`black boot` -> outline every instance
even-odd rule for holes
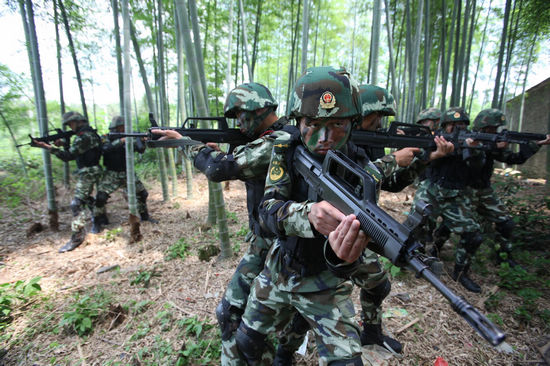
[[[98,217],[99,220],[101,225],[109,225],[109,221],[106,213],[102,213],[104,214],[100,214]]]
[[[293,354],[294,352],[289,351],[279,345],[272,365],[275,366],[289,366],[293,364],[293,358],[294,360]]]
[[[97,216],[92,218],[92,224],[91,233],[96,234],[100,233],[103,230],[101,216]]]
[[[369,324],[363,323],[363,330],[360,335],[362,345],[368,345],[375,344],[379,345],[396,353],[402,353],[402,344],[397,340],[383,334],[381,324]]]
[[[78,247],[84,241],[86,234],[85,230],[81,229],[80,231],[72,233],[71,238],[65,245],[58,250],[59,253],[63,253],[69,251],[71,251]]]
[[[461,265],[455,264],[454,270],[452,276],[453,279],[461,284],[469,291],[476,293],[481,293],[481,287],[472,280],[468,276],[469,265]]]
[[[159,222],[151,217],[150,216],[147,210],[143,211],[145,212],[140,213],[141,220],[142,222],[145,221],[152,222],[150,223],[156,224]]]

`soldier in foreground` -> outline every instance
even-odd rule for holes
[[[104,225],[109,223],[106,213],[105,205],[111,194],[118,189],[122,188],[126,191],[127,184],[125,138],[111,138],[107,135],[103,135],[102,141],[103,164],[105,168],[104,174],[97,188],[97,192],[95,200],[95,205],[94,216],[92,220],[92,233],[98,233],[102,231]],[[135,181],[137,201],[137,207],[142,221],[148,221],[154,223],[158,222],[149,216],[146,202],[148,193],[143,184],[136,176]],[[114,116],[109,126],[109,132],[125,132],[124,120],[122,116]],[[145,151],[145,145],[138,137],[134,141],[134,147],[137,152],[141,154]]]
[[[496,257],[497,263],[507,262],[512,268],[518,264],[512,257],[512,240],[515,224],[512,218],[508,213],[504,205],[495,193],[491,185],[491,177],[493,173],[495,160],[509,164],[522,164],[539,150],[541,146],[550,144],[550,135],[546,140],[538,141],[532,141],[527,144],[520,144],[517,154],[509,149],[507,142],[497,142],[497,149],[486,151],[484,163],[479,170],[472,172],[472,181],[471,185],[473,189],[472,196],[474,206],[478,214],[490,222],[495,224],[495,228],[497,232]],[[475,117],[473,130],[485,133],[497,133],[498,127],[506,125],[506,118],[504,113],[497,109],[484,109]]]
[[[223,153],[215,143],[197,145],[185,150],[189,158],[193,160],[194,166],[206,175],[208,179],[217,182],[239,179],[245,182],[247,197],[247,204],[249,220],[249,231],[245,240],[249,243],[249,248],[241,260],[228,285],[221,302],[217,307],[216,312],[222,336],[222,365],[246,365],[235,344],[234,334],[240,322],[249,296],[251,283],[263,268],[267,253],[273,242],[273,235],[262,230],[259,221],[258,206],[263,195],[268,166],[274,141],[285,131],[295,131],[295,127],[287,125],[288,121],[285,117],[278,118],[275,112],[278,104],[267,87],[255,82],[239,85],[228,94],[224,107],[224,116],[228,118],[236,118],[241,132],[254,140],[246,145],[238,146],[231,154]],[[293,354],[301,342],[308,328],[307,323],[298,317],[292,323],[288,331],[282,338],[287,337],[281,343],[286,343],[285,347],[279,347],[273,365],[292,364]],[[183,137],[175,130],[153,130],[155,134],[164,135],[161,139],[174,138],[179,140]],[[264,362],[272,355],[264,355]]]
[[[95,130],[90,127],[87,120],[79,113],[70,111],[62,115],[63,125],[68,125],[75,133],[75,137],[68,149],[62,150],[43,142],[37,141],[36,145],[46,149],[63,161],[75,160],[78,168],[77,181],[73,200],[71,202],[71,209],[74,217],[71,226],[72,233],[71,238],[66,244],[59,249],[60,253],[73,250],[79,246],[84,241],[86,234],[85,226],[86,224],[86,218],[85,205],[92,211],[94,204],[94,200],[91,195],[95,184],[97,185],[102,175],[102,170],[99,165],[99,161],[101,156],[101,140]],[[61,142],[56,142],[56,145],[61,145]]]

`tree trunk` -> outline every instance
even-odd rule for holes
[[[41,136],[47,135],[48,130],[47,113],[43,83],[39,51],[34,20],[34,12],[31,0],[19,0],[20,8],[25,35],[27,43],[27,48],[34,90],[36,110],[37,110],[36,116]],[[49,219],[49,227],[53,230],[57,231],[59,227],[57,206],[55,196],[55,188],[53,182],[51,160],[51,155],[46,149],[42,149],[42,154],[44,166],[44,171]]]
[[[123,115],[124,105],[124,99],[123,80],[124,74],[123,74],[121,49],[120,34],[119,17],[118,0],[111,0],[111,3],[113,11],[114,29],[115,47],[115,51],[117,63],[118,80],[119,94],[119,99],[120,115]]]
[[[131,35],[130,34],[130,20],[129,15],[128,0],[122,0],[123,38],[123,55],[124,59],[123,68],[124,75],[123,82],[123,88],[124,92],[123,97],[123,113],[125,124],[125,131],[133,132],[132,124],[131,101],[131,91],[130,87],[131,79],[130,48]],[[126,164],[128,203],[129,209],[130,239],[130,243],[134,243],[139,241],[143,238],[140,232],[140,220],[138,214],[135,181],[134,154],[134,138],[126,138],[125,148],[126,150]]]
[[[208,92],[206,80],[206,75],[204,67],[204,58],[201,49],[201,40],[199,27],[198,22],[198,17],[196,5],[195,0],[188,0],[189,8],[189,13],[191,21],[193,32],[194,46],[199,75],[205,100],[208,106]]]
[[[388,4],[388,0],[384,0],[385,11],[386,15],[386,25],[388,42],[389,58],[389,72],[391,79],[391,88],[389,88],[396,101],[399,101],[399,94],[398,90],[396,86],[396,79],[395,62],[393,52],[393,35],[391,31],[391,23],[389,9]]]
[[[472,105],[475,92],[475,88],[478,74],[480,67],[482,57],[485,43],[486,36],[489,17],[491,9],[492,0],[490,0],[485,23],[484,28],[482,33],[482,37],[481,44],[478,57],[477,60],[477,64],[476,69],[473,80],[469,103],[468,104],[468,111],[470,111]]]
[[[15,149],[18,155],[23,172],[26,179],[28,179],[29,178],[28,173],[26,167],[25,161],[18,145],[14,134],[4,115],[0,109],[0,116],[2,119],[9,133],[13,143]]]
[[[371,54],[371,76],[369,79],[372,84],[377,85],[378,83],[378,69],[379,47],[380,42],[381,12],[381,0],[374,0],[373,7],[373,21],[372,25],[371,46],[372,53]]]
[[[491,104],[491,108],[495,108],[500,109],[502,102],[499,98],[500,92],[500,86],[502,71],[504,54],[505,50],[507,36],[507,32],[510,14],[511,0],[506,0],[505,10],[503,23],[503,27],[501,35],[500,47],[497,65],[497,69],[495,79],[495,85],[493,93],[493,99]]]
[[[243,1],[239,0],[239,3],[241,18],[242,37],[244,53],[245,54],[247,67],[248,72],[249,82],[253,82],[253,73],[252,71],[248,49],[247,34],[245,16],[244,12]]]
[[[254,77],[254,73],[257,59],[258,49],[258,44],[260,29],[261,20],[262,8],[263,1],[257,1],[257,9],[256,14],[255,29],[253,42],[253,46],[251,66],[251,73]]]
[[[65,112],[65,106],[63,88],[62,73],[61,50],[59,30],[59,16],[57,10],[57,0],[53,0],[54,20],[56,40],[56,55],[58,74],[58,80],[60,96],[60,111],[62,116]],[[69,162],[63,162],[63,181],[64,185],[68,190],[70,187],[70,171]],[[63,123],[61,127],[64,132],[67,127]]]
[[[310,0],[304,0],[303,12],[302,37],[302,43],[301,66],[301,73],[304,73],[307,68],[307,60],[309,32],[309,4]]]
[[[84,118],[88,119],[86,104],[84,94],[82,80],[77,59],[76,52],[73,41],[68,20],[67,14],[62,0],[57,0],[60,8],[63,21],[65,27],[66,35],[68,40],[71,53],[75,70],[81,101]]]

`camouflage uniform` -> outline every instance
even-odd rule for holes
[[[493,173],[495,160],[509,164],[522,164],[541,148],[533,140],[527,144],[521,144],[519,152],[515,153],[508,148],[491,150],[485,152],[485,158],[483,166],[478,170],[472,173],[473,180],[471,184],[473,189],[472,196],[473,203],[476,210],[479,215],[495,225],[496,230],[498,234],[496,243],[497,261],[505,260],[512,265],[516,264],[510,257],[512,249],[511,239],[515,225],[505,206],[494,192],[490,181]],[[484,129],[488,127],[493,127],[497,128],[506,124],[506,119],[504,113],[497,109],[485,109],[480,112],[474,121],[474,130],[485,132]]]
[[[85,123],[76,129],[75,133],[75,137],[69,147],[63,150],[55,148],[51,148],[51,153],[60,159],[64,161],[76,160],[78,171],[74,197],[71,203],[71,207],[74,219],[71,224],[72,236],[71,241],[72,245],[60,249],[61,252],[74,249],[84,240],[85,233],[86,217],[85,204],[91,211],[93,208],[94,200],[91,195],[94,187],[100,181],[102,174],[102,170],[99,165],[101,141],[95,130],[88,125],[86,119],[78,113],[74,112],[68,112],[63,115],[63,123],[67,124],[72,121]]]
[[[307,215],[315,201],[304,200],[308,197],[308,184],[293,172],[291,162],[294,149],[300,142],[300,132],[280,136],[274,144],[263,201],[260,205],[260,216],[265,228],[276,234],[277,238],[268,255],[264,269],[255,280],[243,319],[236,336],[240,350],[252,362],[260,358],[267,335],[282,328],[298,312],[309,324],[315,333],[319,355],[324,362],[347,362],[351,365],[362,365],[360,354],[359,328],[354,319],[354,307],[350,297],[353,286],[348,279],[336,276],[327,266],[323,249],[331,251],[324,238],[312,228]],[[346,72],[327,67],[310,68],[297,82],[289,106],[293,117],[310,116],[345,118],[357,116],[360,108],[357,87]],[[360,163],[379,180],[394,167],[395,163],[378,161],[378,166],[372,165],[363,150],[348,142],[339,149]]]
[[[258,127],[267,116],[275,111],[277,104],[268,88],[258,83],[245,83],[232,90],[227,97],[224,109],[224,115],[229,118],[237,118],[241,131],[255,140],[245,145],[239,146],[230,154],[215,150],[205,145],[194,146],[185,149],[185,154],[194,161],[194,166],[206,175],[209,180],[217,182],[238,179],[245,182],[247,194],[247,205],[249,217],[249,232],[245,240],[250,244],[228,284],[221,302],[217,307],[216,312],[222,335],[222,365],[246,365],[236,346],[234,334],[246,306],[252,281],[263,269],[267,253],[273,242],[273,235],[262,230],[259,223],[258,206],[263,194],[273,143],[285,131],[291,131],[296,128],[288,125],[288,120],[283,117],[262,131],[258,131]],[[291,347],[293,352],[302,342],[306,329],[296,335],[291,327],[284,335],[288,339],[293,338]],[[265,355],[264,362],[271,363],[273,355],[270,353]],[[256,114],[256,110],[267,108],[263,113]]]
[[[431,231],[435,225],[435,221],[439,215],[443,218],[442,224],[434,233],[434,244],[438,250],[449,237],[451,232],[461,236],[455,255],[455,270],[452,276],[456,279],[460,277],[461,284],[471,291],[480,292],[479,287],[468,278],[467,274],[473,257],[483,239],[480,226],[476,219],[471,198],[471,186],[472,172],[482,164],[483,155],[478,151],[466,148],[433,162],[427,171],[427,180],[423,181],[415,195],[413,203],[413,212],[416,203],[421,199],[431,204],[433,209],[428,226]],[[444,129],[446,123],[459,122],[469,123],[469,118],[462,108],[450,108],[444,114],[442,124]]]

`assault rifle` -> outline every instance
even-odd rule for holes
[[[229,128],[225,117],[189,117],[183,122],[182,127],[171,127],[159,126],[155,120],[153,114],[149,112],[149,118],[151,125],[147,133],[122,133],[114,132],[108,133],[109,137],[118,138],[126,137],[147,138],[146,145],[151,148],[166,147],[174,147],[210,142],[230,144],[230,152],[237,146],[245,144],[253,140],[240,132],[238,128]],[[188,137],[192,140],[158,140],[163,136],[151,133],[151,129],[174,130],[184,136]],[[214,121],[217,128],[208,129],[196,128],[194,121]]]
[[[351,134],[351,140],[358,145],[366,145],[372,147],[387,147],[394,148],[417,147],[432,150],[436,150],[436,145],[434,141],[434,137],[428,127],[399,122],[392,122],[387,131],[371,131],[353,130]],[[504,142],[520,144],[525,144],[531,141],[538,141],[546,139],[546,134],[528,133],[504,130],[495,134],[456,129],[453,133],[447,133],[439,131],[435,134],[443,137],[448,141],[453,143],[456,149],[468,148],[488,150],[495,150],[497,142]],[[465,143],[468,138],[483,143],[478,146],[469,146]],[[402,131],[406,134],[399,134],[398,130]]]
[[[423,277],[443,295],[451,304],[452,308],[468,322],[478,333],[490,343],[495,346],[504,341],[505,335],[488,319],[464,299],[453,293],[429,268],[427,264],[429,258],[417,251],[422,246],[415,238],[415,230],[422,222],[421,218],[422,214],[418,212],[411,216],[403,223],[398,222],[378,206],[376,202],[376,183],[375,178],[341,152],[333,151],[328,152],[322,164],[316,160],[303,146],[297,146],[292,165],[306,181],[311,188],[312,200],[314,195],[330,203],[345,214],[354,214],[360,223],[361,228],[372,240],[368,245],[369,249],[387,258],[397,266],[407,266],[412,267],[419,277]],[[426,207],[419,207],[422,212]],[[427,206],[423,201],[422,205]]]
[[[32,147],[38,147],[34,141],[39,141],[44,142],[50,144],[55,141],[59,139],[65,139],[65,144],[68,145],[71,137],[76,133],[71,130],[64,131],[58,128],[55,129],[56,134],[48,134],[42,137],[34,137],[29,134],[30,142],[22,144],[17,145],[17,147],[28,145]]]

